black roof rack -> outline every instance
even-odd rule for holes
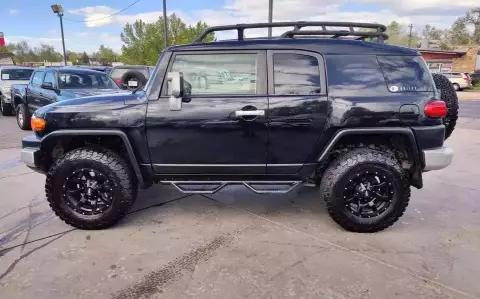
[[[293,38],[296,36],[307,36],[311,37],[315,36],[319,36],[335,38],[348,36],[358,40],[363,40],[366,38],[376,38],[376,42],[383,43],[389,36],[385,33],[388,28],[384,25],[373,23],[338,22],[302,21],[297,22],[283,22],[261,23],[241,24],[209,27],[192,42],[202,42],[207,35],[218,31],[237,30],[238,40],[244,40],[244,30],[247,29],[268,28],[281,27],[293,27],[293,29],[285,32],[279,37],[283,38]],[[311,26],[321,27],[321,30],[301,30],[302,28]],[[372,29],[376,31],[361,31],[358,29]],[[330,29],[332,27],[336,27],[338,28]]]

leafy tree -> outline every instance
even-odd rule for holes
[[[420,38],[416,32],[412,30],[412,35],[410,38],[409,34],[410,34],[408,26],[399,23],[393,20],[387,27],[387,34],[390,36],[386,43],[394,45],[404,46],[408,46],[410,41],[411,46],[413,47],[419,42]]]
[[[39,60],[41,61],[58,62],[62,61],[63,57],[60,53],[56,52],[53,46],[45,44],[41,44],[39,48],[35,48],[35,53]]]
[[[84,51],[80,59],[80,62],[83,64],[90,64],[90,59],[86,52]]]
[[[121,60],[126,63],[131,64],[137,64],[154,65],[158,60],[160,54],[165,47],[164,40],[164,32],[163,17],[160,17],[155,23],[148,24],[139,19],[133,23],[125,25],[121,37],[123,43]],[[208,27],[204,22],[199,22],[193,26],[187,24],[174,14],[167,17],[168,29],[168,45],[175,45],[189,43],[204,30]],[[215,38],[211,35],[204,40],[211,41]]]
[[[119,56],[110,48],[106,47],[103,45],[102,44],[99,48],[98,52],[93,53],[93,55],[91,55],[101,61],[102,64],[110,64],[114,61],[116,61],[116,57]]]

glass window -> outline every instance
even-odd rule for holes
[[[52,83],[53,86],[56,86],[56,82],[55,75],[53,72],[47,72],[46,74],[43,82],[46,83]]]
[[[118,86],[114,82],[107,74],[94,72],[96,73],[78,72],[78,73],[70,71],[68,72],[62,70],[59,74],[59,88],[62,89],[119,89]]]
[[[212,94],[256,94],[256,76],[257,54],[217,54],[213,55],[209,54],[204,55],[198,54],[188,55],[190,54],[182,54],[176,56],[171,69],[172,72],[182,72],[185,81],[191,85],[191,95]]]
[[[38,71],[34,73],[32,80],[32,84],[38,86],[40,86],[42,84],[44,76],[44,72],[42,71]]]
[[[286,54],[273,54],[274,76],[274,93],[277,94],[289,95],[308,94],[315,94],[321,92],[320,76],[320,72],[318,60],[314,57],[308,55],[284,53]]]
[[[384,75],[389,90],[393,92],[426,91],[433,91],[434,89],[433,79],[424,60],[421,56],[378,56],[377,58]]]
[[[31,69],[2,69],[0,79],[3,80],[30,80],[31,74],[32,76],[33,70]]]

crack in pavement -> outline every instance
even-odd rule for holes
[[[28,227],[27,232],[21,247],[21,253],[23,253],[25,246],[26,242],[27,243],[32,227],[33,223],[32,216],[32,205],[33,199],[32,199],[29,204],[28,207],[29,211],[28,222]]]
[[[0,281],[13,271],[15,267],[19,262],[33,253],[38,250],[45,247],[69,233],[71,231],[68,231],[64,233],[45,243],[36,247],[24,254],[23,254],[10,265],[4,273],[0,275]]]

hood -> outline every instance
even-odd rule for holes
[[[47,113],[52,111],[61,112],[73,112],[96,111],[104,109],[108,109],[119,104],[123,105],[125,103],[143,97],[143,93],[138,92],[134,94],[132,92],[121,90],[115,90],[115,92],[105,93],[92,96],[87,96],[65,99],[45,106],[39,109],[34,114],[42,118]],[[91,90],[87,91],[91,93]]]
[[[10,88],[12,85],[17,84],[28,84],[29,82],[29,80],[0,80],[0,86],[6,88]]]
[[[64,99],[72,98],[85,97],[98,95],[109,94],[113,94],[125,92],[124,90],[118,89],[64,89],[66,90],[61,90],[61,95],[66,98]]]

